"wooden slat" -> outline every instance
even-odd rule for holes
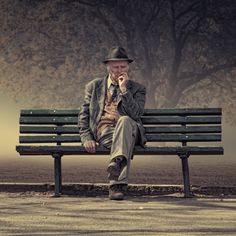
[[[158,133],[156,134],[165,133],[221,133],[221,126],[185,126],[168,126],[158,127],[155,126],[151,127],[145,127],[145,132],[148,133]],[[78,126],[65,127],[50,126],[52,127],[44,126],[20,126],[20,133],[37,134],[66,134],[78,134],[79,130]]]
[[[144,115],[153,116],[166,116],[173,115],[177,116],[181,115],[181,116],[204,115],[221,115],[222,113],[222,109],[220,108],[164,108],[162,109],[145,109],[145,111]]]
[[[221,117],[171,117],[167,117],[163,116],[159,117],[157,116],[147,117],[143,116],[142,119],[143,124],[220,124],[221,122]],[[20,120],[20,124],[59,124],[64,125],[66,124],[75,125],[79,122],[77,117],[29,117],[25,116],[27,117],[21,117]]]
[[[19,142],[22,143],[45,143],[68,142],[80,142],[81,140],[79,135],[75,135],[77,136],[20,136],[19,138]]]
[[[202,134],[186,134],[188,135],[182,134],[158,134],[160,135],[154,134],[147,134],[146,136],[148,141],[151,142],[157,142],[155,141],[162,142],[180,142],[184,141],[191,142],[202,142],[217,141],[221,141],[221,135],[217,134],[206,135]]]
[[[29,117],[25,116],[27,117],[21,117],[20,120],[20,124],[56,124],[65,125],[63,124],[74,125],[72,124],[76,125],[78,122],[78,118],[76,117],[42,117]]]
[[[145,117],[145,116],[141,119],[144,124],[220,124],[221,122],[221,117],[182,117],[179,116],[173,117],[162,116],[158,117],[159,116]]]
[[[78,116],[80,109],[22,109],[20,114],[22,115],[20,116]]]
[[[153,127],[145,127],[145,132],[148,133],[158,133],[156,134],[165,133],[221,133],[221,126],[165,126],[159,127],[155,126]]]
[[[63,134],[77,134],[79,133],[79,129],[78,126],[65,127],[55,126],[47,127],[49,126],[20,126],[20,133],[37,134],[35,133],[42,134],[58,134],[56,133]]]
[[[164,108],[162,109],[145,109],[144,115],[158,116],[179,115],[221,115],[222,113],[222,109],[220,108]],[[24,109],[22,110],[21,111],[21,115],[26,116],[75,116],[79,115],[80,109]]]
[[[108,154],[109,156],[110,152],[107,148],[98,147],[95,154],[90,153],[86,152],[85,148],[82,146],[23,146],[19,145],[15,147],[17,151],[21,155],[51,155],[57,153],[57,154],[68,155],[101,155]],[[139,146],[135,146],[134,150],[134,154],[139,155],[177,155],[177,153],[187,152],[191,155],[221,155],[225,152],[224,151],[222,147],[199,147],[197,146],[193,147],[189,146],[183,147],[152,147],[148,146],[145,148],[143,148]]]
[[[193,142],[200,142],[205,141],[203,142],[212,141],[221,141],[221,135],[214,134],[208,135],[202,135],[204,134],[199,135],[193,134],[194,135],[176,134],[147,134],[146,136],[148,141],[151,142],[156,142],[154,141],[162,142],[166,141],[173,142],[179,142],[184,141]],[[20,140],[19,138],[20,143],[44,143],[63,142],[80,142],[80,137],[79,135],[69,136],[63,135],[65,136],[43,136],[37,135],[39,136],[20,136]]]

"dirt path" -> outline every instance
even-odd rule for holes
[[[110,201],[105,197],[92,198],[70,197],[53,198],[47,195],[37,194],[30,194],[30,195],[11,193],[0,193],[0,235],[103,235],[197,235],[236,235],[236,198],[228,198],[222,199],[206,197],[186,199],[178,196],[144,197],[130,197],[126,200],[121,202]]]

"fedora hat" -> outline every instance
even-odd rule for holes
[[[128,61],[129,63],[133,62],[133,60],[129,58],[128,57],[126,51],[123,47],[113,47],[109,52],[107,58],[102,62],[106,63],[110,61]]]

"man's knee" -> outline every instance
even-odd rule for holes
[[[121,116],[118,120],[118,122],[119,124],[130,125],[134,124],[135,121],[131,118],[128,116]]]
[[[133,135],[133,133],[136,133],[138,128],[137,123],[137,122],[133,120],[133,119],[128,116],[121,116],[118,120],[117,124],[116,125],[116,130],[122,130],[123,133],[124,131],[126,135]]]

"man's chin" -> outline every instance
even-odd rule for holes
[[[114,78],[111,79],[116,83],[118,83],[118,76]]]

